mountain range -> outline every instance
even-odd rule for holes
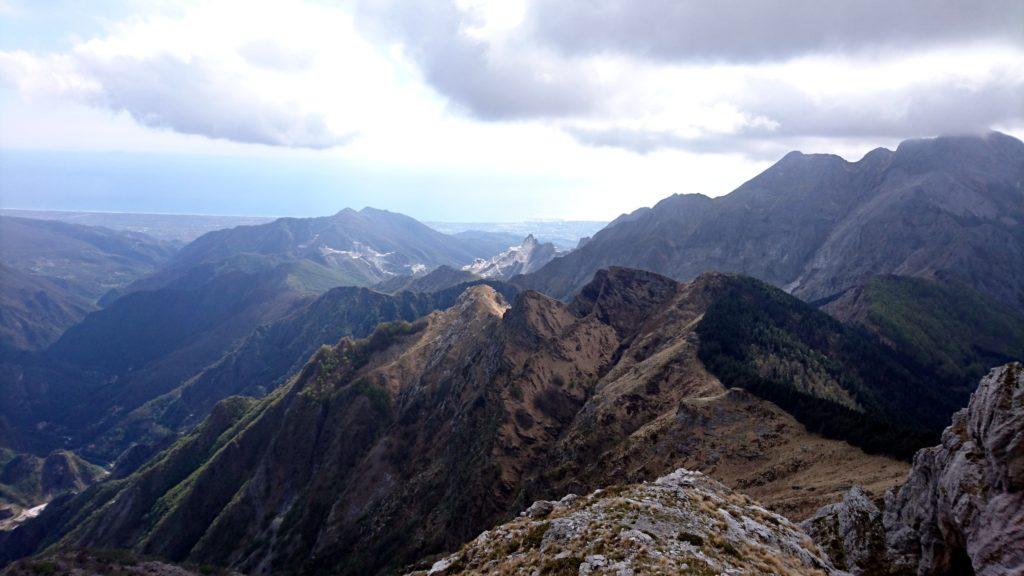
[[[680,569],[876,574],[897,575],[918,558],[929,576],[1012,565],[1015,555],[990,552],[1024,521],[998,502],[1012,501],[1018,469],[1014,432],[1024,417],[1018,361],[1024,353],[1024,143],[1003,134],[904,141],[895,151],[877,149],[855,163],[836,156],[792,153],[727,196],[678,195],[615,220],[565,254],[530,235],[518,246],[492,233],[444,234],[404,216],[371,208],[210,232],[182,248],[144,241],[129,252],[153,255],[152,267],[85,294],[67,290],[75,263],[56,276],[19,263],[35,262],[30,243],[7,256],[0,315],[8,342],[0,350],[0,445],[12,470],[6,499],[16,514],[50,501],[39,515],[0,535],[0,563],[42,551],[67,564],[97,562],[72,551],[112,549],[189,566],[217,566],[246,573],[358,574],[515,572],[572,573],[654,566],[638,550]],[[64,482],[40,483],[38,472],[50,457],[77,471]],[[124,233],[120,232],[101,262],[123,262]],[[837,527],[857,525],[856,537],[837,539]],[[961,493],[966,508],[933,495]],[[1004,528],[976,527],[983,516]],[[949,526],[952,515],[974,524]]]
[[[68,328],[84,318],[87,313],[97,309],[97,302],[110,291],[122,287],[154,272],[170,258],[174,251],[173,245],[137,233],[119,232],[104,228],[0,215],[0,268],[3,272],[0,282],[0,346],[21,349],[40,349],[53,342]]]
[[[835,155],[790,153],[774,165],[726,196],[711,198],[699,194],[677,195],[618,218],[578,249],[519,279],[520,285],[564,299],[586,284],[597,270],[615,265],[646,269],[686,281],[707,270],[743,273],[777,285],[808,301],[827,300],[882,273],[958,282],[1018,310],[1024,309],[1024,223],[1024,142],[994,131],[982,137],[948,137],[905,141],[894,151],[878,148],[854,163]]]
[[[101,462],[110,463],[126,448],[151,438],[163,438],[174,429],[148,429],[113,439],[110,434],[125,430],[123,418],[135,423],[136,410],[150,402],[173,395],[192,378],[238,346],[260,326],[271,325],[312,306],[318,311],[317,297],[337,286],[366,286],[379,280],[448,263],[460,266],[483,254],[464,242],[437,232],[405,216],[366,208],[362,211],[344,210],[332,217],[309,219],[282,219],[265,224],[209,233],[176,253],[158,270],[104,296],[101,307],[65,331],[54,343],[37,353],[7,353],[0,361],[6,367],[0,385],[9,401],[0,408],[0,436],[10,448],[43,452],[58,448],[78,448]],[[364,335],[379,322],[403,318],[398,314],[375,317],[370,310],[357,311],[368,319],[356,335]],[[306,345],[310,348],[350,333],[347,326],[334,326],[327,340]],[[312,349],[303,349],[306,355],[287,360],[301,365]],[[76,227],[62,222],[41,222],[46,226]],[[230,394],[228,386],[214,401]],[[335,317],[318,318],[322,324]]]
[[[928,409],[898,419],[867,413],[879,399],[911,394],[922,400],[931,393],[869,366],[899,369],[885,347],[868,343],[795,298],[753,280],[716,274],[704,275],[686,285],[649,273],[619,269],[600,274],[569,305],[534,292],[520,293],[511,305],[490,286],[471,286],[452,307],[412,323],[383,324],[368,338],[322,348],[290,383],[260,400],[226,399],[196,431],[123,480],[104,483],[52,512],[75,520],[59,529],[67,546],[129,548],[173,560],[230,565],[247,572],[273,570],[347,574],[384,572],[462,542],[535,498],[662,474],[683,463],[714,471],[719,477],[797,515],[808,513],[852,483],[887,486],[901,479],[905,465],[808,432],[801,419],[820,427],[814,411],[804,412],[799,404],[784,411],[760,397],[763,389],[729,391],[703,360],[699,334],[711,308],[721,304],[730,317],[735,297],[778,298],[791,314],[807,314],[837,331],[826,338],[861,350],[862,357],[837,359],[838,371],[810,361],[791,374],[790,396],[810,399],[813,410],[828,407],[849,419],[849,427],[826,430],[831,435],[869,445],[857,422],[877,418],[895,430],[933,430]],[[783,329],[780,341],[790,341],[758,374],[775,375],[777,366],[797,366],[820,345],[821,336]],[[840,461],[848,467],[842,472],[823,473]]]

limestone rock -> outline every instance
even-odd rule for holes
[[[536,502],[522,517],[484,532],[459,552],[435,562],[429,570],[415,575],[480,574],[576,574],[587,575],[628,574],[843,574],[833,568],[824,555],[796,525],[700,473],[681,469],[649,483],[615,486],[580,497],[568,497],[556,502]],[[533,515],[533,510],[544,511],[544,517]]]
[[[975,574],[979,576],[1004,576],[1024,573],[1024,367],[1015,362],[992,370],[980,383],[967,408],[955,414],[951,425],[944,431],[940,445],[917,452],[907,482],[887,493],[881,511],[855,487],[842,502],[823,508],[803,526],[828,553],[836,565],[858,574],[938,576],[948,574]]]

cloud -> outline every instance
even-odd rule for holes
[[[698,154],[738,154],[754,160],[774,160],[789,150],[789,139],[745,138],[736,134],[708,133],[697,136],[685,136],[669,130],[656,130],[615,126],[595,128],[568,126],[563,129],[580,143],[591,146],[625,149],[643,155],[666,149],[676,149]]]
[[[472,115],[487,120],[554,117],[586,112],[590,107],[596,87],[593,74],[584,66],[564,66],[558,59],[528,38],[514,35],[481,35],[487,24],[479,12],[471,8],[460,8],[457,2],[406,2],[398,0],[371,0],[360,3],[357,10],[357,21],[362,31],[380,42],[400,42],[409,58],[415,61],[428,83]]]
[[[992,77],[978,84],[954,77],[897,88],[883,88],[847,95],[827,97],[815,97],[784,82],[764,80],[753,83],[740,99],[740,105],[755,114],[771,119],[778,126],[773,130],[754,131],[748,135],[759,137],[862,137],[866,138],[919,136],[976,132],[992,126],[1024,122],[1024,70],[998,72]]]
[[[356,0],[343,6],[296,0],[216,0],[173,11],[172,15],[149,14],[113,22],[100,37],[72,43],[71,49],[45,54],[0,50],[0,77],[28,100],[70,102],[123,113],[141,125],[222,140],[282,147],[319,149],[345,145],[350,150],[419,158],[442,149],[482,151],[486,146],[458,138],[492,138],[503,142],[525,125],[575,147],[614,148],[649,156],[662,149],[707,154],[741,154],[760,161],[811,139],[856,140],[887,139],[1024,126],[1024,30],[1019,26],[1024,4],[1016,0],[982,0],[970,5],[940,0],[783,0],[698,2],[694,0],[454,0],[446,1]],[[507,154],[505,144],[492,154]]]
[[[231,0],[202,4],[173,17],[157,15],[129,18],[111,25],[106,35],[76,42],[67,51],[44,54],[0,50],[0,72],[4,83],[15,88],[26,100],[68,102],[125,113],[143,126],[235,142],[294,148],[323,149],[347,144],[381,114],[373,109],[388,102],[393,90],[379,56],[351,28],[350,17],[339,9],[291,2],[244,3]],[[284,29],[306,32],[282,41],[273,39]]]
[[[665,148],[702,153],[738,152],[760,159],[801,138],[908,137],[987,129],[995,125],[1024,123],[1021,83],[1024,72],[1024,4],[1016,0],[984,0],[967,6],[958,2],[913,0],[767,0],[763,1],[625,0],[521,0],[517,16],[496,24],[492,12],[514,0],[486,0],[416,3],[387,0],[362,0],[356,22],[377,41],[397,43],[422,72],[424,80],[457,107],[475,118],[494,121],[544,121],[586,145],[621,148],[644,154]]]
[[[667,149],[677,149],[697,153],[739,153],[755,159],[774,158],[810,139],[838,139],[887,140],[948,134],[976,133],[997,126],[1024,123],[1024,74],[1002,71],[984,82],[973,84],[955,79],[926,82],[896,89],[882,89],[850,95],[815,96],[788,82],[762,79],[750,82],[732,104],[757,121],[748,121],[730,132],[705,131],[687,134],[668,127],[658,128],[613,123],[594,126],[567,125],[565,130],[578,141],[588,145],[626,149],[641,154]]]
[[[300,72],[308,70],[312,67],[315,56],[308,51],[300,51],[292,50],[271,39],[261,39],[248,43],[238,51],[248,62],[256,66],[272,70],[287,72]]]
[[[344,144],[352,135],[338,135],[329,130],[322,113],[303,112],[293,105],[263,99],[257,94],[238,89],[241,80],[228,71],[200,58],[184,61],[168,55],[144,59],[121,57],[106,59],[78,59],[78,68],[83,75],[99,84],[100,90],[84,98],[86,102],[97,104],[116,111],[125,111],[142,124],[158,128],[167,128],[183,133],[264,145],[322,149]]]
[[[538,1],[531,5],[530,21],[538,38],[572,55],[616,52],[665,61],[722,61],[759,62],[780,60],[816,53],[850,53],[862,50],[924,48],[958,43],[995,42],[1024,45],[1024,4],[1018,0],[978,0],[967,3],[951,0],[685,0],[572,0],[564,1]]]
[[[167,53],[144,58],[120,56],[106,58],[84,51],[63,57],[39,58],[24,53],[12,54],[0,53],[0,72],[24,92],[52,99],[62,99],[127,113],[142,125],[212,138],[265,145],[321,149],[345,144],[353,135],[335,133],[327,127],[323,114],[303,111],[291,104],[262,98],[258,93],[238,89],[246,83],[233,71],[198,57],[184,60]]]

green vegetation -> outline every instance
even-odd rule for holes
[[[353,387],[356,392],[366,397],[369,401],[372,409],[379,415],[386,418],[390,414],[391,406],[391,399],[387,391],[377,384],[372,383],[365,379],[361,378],[353,383]]]
[[[344,339],[335,347],[323,345],[314,355],[311,361],[299,376],[300,381],[312,379],[312,384],[303,389],[304,394],[321,395],[329,394],[340,384],[348,382],[352,375],[368,363],[373,355],[386,349],[403,336],[417,332],[425,326],[425,322],[421,321],[410,323],[402,321],[381,323],[368,338],[358,340]],[[354,391],[367,397],[375,411],[385,415],[390,411],[390,398],[385,390],[363,379],[352,382]]]
[[[968,392],[991,367],[1011,361],[1024,359],[1024,315],[965,286],[916,278],[889,276],[876,276],[866,285],[864,294],[868,309],[864,322],[870,330],[922,365],[932,366],[944,382]]]
[[[697,329],[701,339],[699,357],[726,386],[743,388],[784,408],[812,431],[851,442],[870,452],[883,452],[908,459],[920,447],[933,444],[952,413],[967,401],[959,391],[935,385],[934,372],[910,358],[900,355],[863,332],[850,328],[782,291],[750,278],[734,278],[709,308]]]

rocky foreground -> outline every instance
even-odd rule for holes
[[[979,385],[967,408],[955,414],[951,425],[943,432],[941,445],[919,451],[905,484],[888,492],[880,508],[858,488],[851,489],[842,502],[823,508],[802,526],[824,547],[836,565],[855,574],[886,576],[912,574],[923,576],[973,573],[979,576],[1024,575],[1024,368],[1018,362],[992,370]]]
[[[516,520],[484,532],[455,554],[442,559],[414,575],[493,574],[665,575],[672,574],[838,574],[826,557],[798,526],[700,473],[681,469],[648,483],[612,487],[584,496],[568,495],[558,501],[537,501]]]

